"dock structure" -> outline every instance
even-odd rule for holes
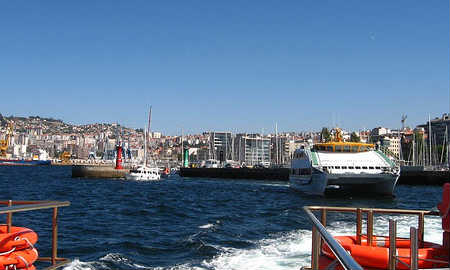
[[[401,170],[399,179],[397,184],[404,185],[437,185],[441,186],[445,183],[450,182],[450,171],[446,170],[438,171],[437,170],[433,171],[429,171],[425,170],[419,171]]]
[[[212,178],[235,179],[243,179],[262,180],[285,181],[289,181],[289,169],[285,168],[259,168],[257,169],[253,168],[251,169],[247,168],[180,168],[180,176],[185,177],[193,177]]]
[[[180,168],[180,176],[184,177],[205,178],[236,179],[264,180],[273,181],[289,181],[289,168],[230,168]],[[438,185],[442,186],[445,182],[450,182],[450,171],[408,171],[406,170],[401,172],[397,185]],[[116,179],[125,178],[125,174],[129,172],[129,169],[116,169],[110,164],[108,165],[72,165],[72,178],[91,178],[95,179],[108,178]]]
[[[72,168],[72,178],[116,178],[120,179],[121,178],[125,178],[125,174],[129,172],[129,169],[116,169],[110,165],[108,166],[81,165],[73,165]]]

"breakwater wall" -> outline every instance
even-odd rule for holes
[[[129,172],[129,169],[125,169],[117,170],[113,168],[115,167],[110,166],[88,165],[73,165],[72,168],[72,178],[125,178],[125,174]]]
[[[289,169],[285,168],[269,169],[259,169],[237,168],[180,168],[180,175],[184,177],[195,177],[212,178],[235,179],[269,180],[285,181],[289,181]],[[401,171],[401,175],[398,181],[398,185],[442,185],[447,182],[450,182],[450,171]]]
[[[397,184],[412,185],[437,185],[441,186],[445,183],[450,181],[450,171],[412,171],[402,170]]]
[[[236,179],[268,180],[283,181],[289,181],[289,169],[285,168],[263,168],[259,169],[239,168],[180,168],[180,176],[185,177],[198,177],[213,178]]]

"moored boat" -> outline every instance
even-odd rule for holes
[[[0,159],[0,165],[12,165],[31,166],[42,166],[51,165],[51,161],[49,160],[43,160],[23,159]]]
[[[145,165],[141,165],[135,169],[131,169],[130,172],[125,175],[126,180],[160,180],[161,178],[159,170],[159,168],[155,166],[156,167],[150,167]]]
[[[296,190],[311,194],[322,195],[328,190],[333,190],[335,189],[386,195],[393,195],[394,189],[400,174],[399,168],[383,153],[375,149],[373,144],[353,142],[344,142],[341,137],[339,129],[336,129],[336,138],[334,142],[319,143],[298,149],[294,152],[294,156],[291,162],[291,169],[289,178],[291,187]]]

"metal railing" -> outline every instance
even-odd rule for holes
[[[313,224],[312,235],[312,257],[311,264],[313,270],[319,269],[319,260],[321,245],[321,238],[326,242],[334,254],[345,270],[364,270],[347,252],[334,238],[326,229],[315,216],[307,207],[303,207]]]
[[[356,214],[356,240],[357,244],[361,244],[362,232],[363,215],[366,214],[366,227],[367,245],[372,246],[374,237],[373,230],[374,218],[374,214],[384,214],[417,215],[418,219],[418,229],[410,227],[410,241],[411,245],[410,252],[410,263],[409,265],[402,261],[396,254],[396,241],[390,239],[396,239],[396,221],[389,219],[389,270],[395,270],[398,262],[403,264],[412,269],[417,269],[419,260],[418,255],[418,248],[423,247],[424,231],[424,215],[440,216],[437,211],[415,210],[388,209],[374,208],[361,208],[339,207],[313,206],[305,206],[304,209],[308,215],[313,225],[312,236],[312,241],[311,268],[314,270],[319,269],[319,260],[321,249],[321,238],[326,242],[344,269],[362,269],[337,241],[326,231],[327,212],[347,212]],[[321,211],[321,221],[318,220],[312,211]],[[440,263],[449,263],[445,261],[428,260]]]
[[[12,222],[13,213],[23,212],[36,210],[47,209],[53,208],[52,219],[52,248],[51,257],[40,257],[36,260],[46,262],[50,262],[51,266],[47,267],[46,270],[54,269],[60,266],[69,262],[70,260],[65,258],[61,258],[57,256],[58,232],[58,225],[57,221],[58,215],[58,208],[61,207],[69,206],[71,202],[65,201],[14,201],[11,200],[7,201],[0,201],[0,205],[4,205],[7,207],[0,207],[0,214],[6,214],[6,219],[7,233],[11,232]]]

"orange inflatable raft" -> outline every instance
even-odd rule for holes
[[[27,247],[31,244],[32,245],[36,244],[38,238],[37,234],[33,231],[27,228],[21,227],[17,227],[11,226],[11,232],[7,233],[7,225],[0,225],[0,253],[9,251],[14,248],[18,249],[22,249]]]
[[[389,239],[385,237],[373,237],[372,246],[368,245],[367,237],[361,237],[361,244],[357,244],[356,236],[336,236],[335,238],[351,255],[361,266],[377,268],[378,269],[387,269],[389,265]],[[424,241],[422,247],[418,249],[419,262],[418,267],[422,269],[431,268],[447,267],[449,265],[430,260],[448,261],[448,250],[437,244]],[[410,243],[409,239],[404,239],[398,238],[396,241],[396,253],[399,260],[409,265],[410,263]],[[322,253],[331,259],[335,259],[334,255],[326,244],[322,244]],[[397,269],[408,269],[410,268],[399,261],[396,266]]]
[[[38,259],[38,253],[34,246],[38,239],[37,233],[27,228],[21,227],[16,227],[12,226],[9,234],[7,231],[7,225],[0,225],[0,270],[24,269],[29,270],[33,270],[36,268],[32,265]]]

